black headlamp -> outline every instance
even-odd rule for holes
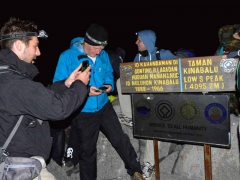
[[[19,34],[13,34],[0,36],[0,41],[10,39],[16,39],[26,37],[36,36],[40,38],[45,38],[45,40],[48,36],[48,35],[44,30],[40,30],[38,33],[36,32],[21,33]]]

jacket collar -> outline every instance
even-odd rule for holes
[[[21,74],[25,76],[27,76],[31,78],[31,79],[35,77],[39,72],[36,66],[30,63],[27,63],[19,59],[15,53],[12,50],[8,49],[2,49],[0,52],[0,64],[3,65],[7,65],[12,69],[19,72]]]

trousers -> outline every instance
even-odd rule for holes
[[[63,156],[64,158],[65,146],[65,130],[63,129],[51,129],[52,135],[52,140],[53,138],[51,152],[50,156],[49,161],[52,159],[60,166],[62,166]]]
[[[143,156],[143,162],[150,162],[151,164],[155,164],[154,155],[154,149],[153,140],[146,140],[146,144],[145,149]],[[158,150],[160,147],[160,141],[158,141]]]
[[[125,168],[127,169],[127,173],[131,176],[136,172],[142,173],[141,168],[135,150],[132,145],[128,136],[124,132],[119,121],[116,113],[113,108],[112,104],[109,101],[100,111],[93,113],[86,113],[82,112],[76,116],[73,120],[71,125],[71,129],[66,152],[65,162],[72,161],[75,165],[78,160],[80,169],[80,176],[81,180],[96,180],[97,176],[97,150],[96,146],[99,133],[100,130],[106,137],[117,152],[125,164]]]
[[[131,95],[127,94],[122,94],[121,89],[121,87],[120,78],[119,78],[116,83],[117,85],[119,101],[121,110],[124,115],[130,118],[132,118],[132,114],[131,99]],[[143,156],[143,161],[145,162],[149,162],[153,164],[155,164],[154,159],[154,152],[153,141],[151,140],[146,140],[145,150]],[[158,149],[160,145],[160,141],[158,141]]]

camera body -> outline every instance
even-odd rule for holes
[[[83,71],[89,66],[89,64],[88,60],[86,60],[82,62],[82,68],[81,66],[80,71],[84,72]]]
[[[103,86],[101,87],[97,90],[94,91],[96,92],[105,92],[107,88],[108,87]]]

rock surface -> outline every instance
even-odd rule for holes
[[[160,142],[159,154],[160,180],[205,180],[204,154],[204,146],[183,144],[178,144],[167,142]],[[212,177],[212,180],[239,180],[240,178],[239,134],[239,117],[232,114],[230,115],[231,131],[231,148],[229,149],[217,148],[211,147]],[[97,165],[98,169],[97,174],[97,180],[130,180],[131,178],[127,173],[123,162],[117,153],[104,135],[100,132],[97,144]],[[141,163],[142,161],[141,153],[142,155],[145,148],[144,146],[146,141],[142,139],[138,139],[134,138],[132,128],[124,125],[122,125],[123,130],[129,137],[139,157]],[[57,180],[80,180],[79,174],[73,174],[68,177],[62,169],[52,160],[47,167],[49,171],[53,173]],[[155,180],[155,175],[153,175],[152,180]]]

